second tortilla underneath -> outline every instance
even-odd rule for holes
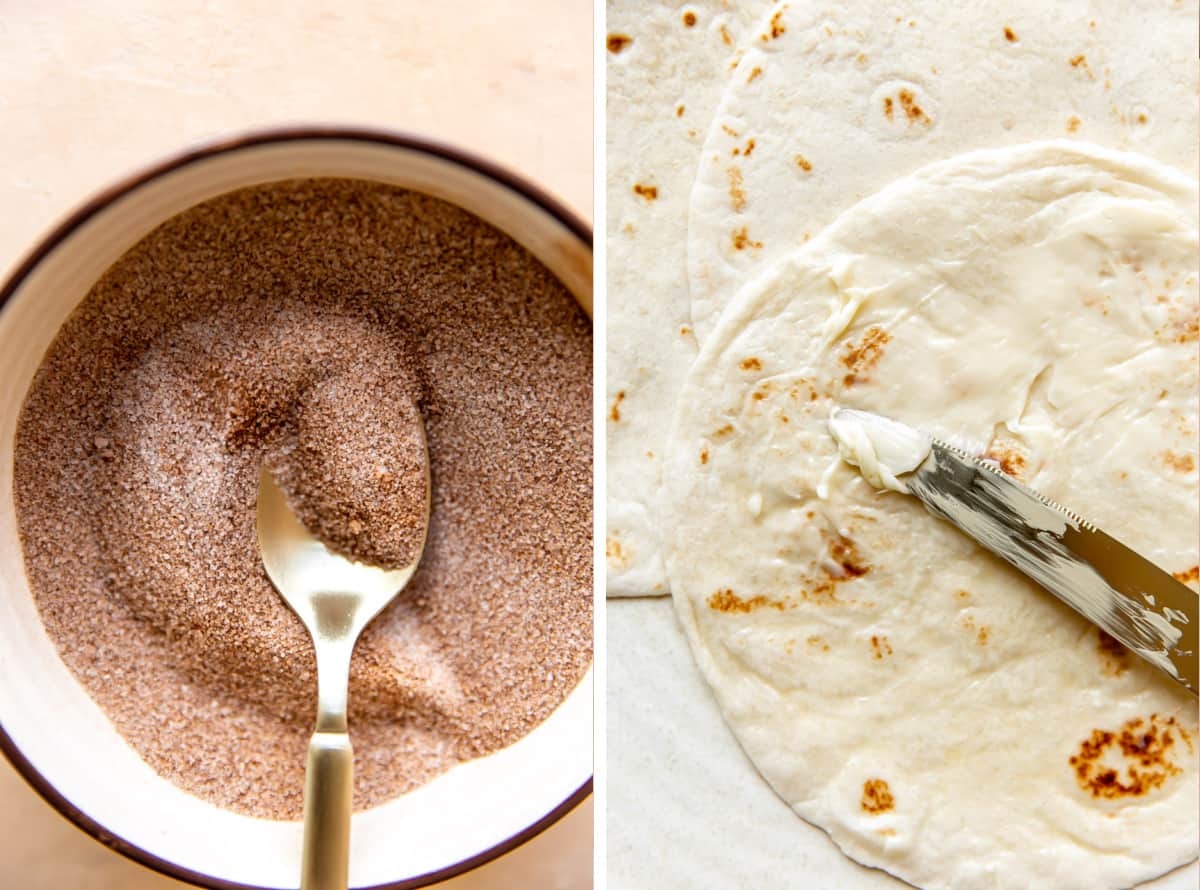
[[[1197,851],[1197,713],[1195,700],[1031,583],[901,494],[876,492],[839,460],[825,423],[834,403],[883,413],[934,432],[977,440],[1001,466],[1188,580],[1197,575],[1197,189],[1194,181],[1141,156],[1055,141],[965,155],[921,170],[848,211],[810,244],[748,285],[726,312],[685,384],[664,474],[669,578],[692,650],[738,740],[772,786],[800,815],[825,829],[850,856],[926,888],[1122,888],[1193,860]]]

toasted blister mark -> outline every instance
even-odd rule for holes
[[[748,357],[739,363],[740,368],[745,371],[757,371],[762,369],[761,359],[754,357]]]
[[[611,33],[607,35],[606,43],[606,47],[609,52],[615,55],[620,53],[633,43],[633,38],[628,35],[620,33]]]
[[[743,176],[739,167],[732,166],[727,169],[727,174],[729,182],[729,192],[733,208],[736,213],[742,213],[746,206],[746,195],[743,187]]]
[[[864,783],[861,801],[861,807],[863,811],[871,815],[879,815],[894,809],[895,801],[888,784],[885,780],[877,778],[871,778]]]
[[[1116,639],[1101,629],[1097,628],[1097,650],[1101,657],[1103,673],[1107,676],[1117,677],[1125,673],[1129,667],[1129,651]]]
[[[809,650],[813,652],[830,652],[831,648],[828,642],[820,635],[809,635],[806,640],[806,644]]]
[[[844,385],[848,387],[865,380],[867,372],[873,369],[878,363],[883,354],[884,346],[891,340],[891,336],[880,326],[874,325],[868,328],[859,342],[847,341],[839,361],[849,370],[843,379]]]
[[[794,159],[797,166],[804,172],[811,172],[813,168],[811,162],[807,160],[805,156],[801,154],[796,154]]]
[[[1176,472],[1185,474],[1193,472],[1196,468],[1196,464],[1195,457],[1189,453],[1177,453],[1169,451],[1163,451],[1159,456],[1164,466]]]
[[[1011,27],[1004,27],[1004,35],[1006,40],[1011,43],[1016,43],[1019,39]]]
[[[786,602],[778,600],[762,595],[758,595],[748,598],[741,598],[731,589],[726,588],[717,591],[708,597],[707,604],[712,610],[730,614],[746,614],[764,608],[770,608],[780,611],[790,608]]]
[[[1019,479],[1025,478],[1028,461],[1028,452],[1024,445],[1013,436],[1005,424],[1001,423],[994,426],[992,439],[982,457],[987,460],[993,461],[1004,474]]]
[[[822,564],[822,570],[833,580],[846,580],[860,577],[868,573],[871,567],[859,553],[853,540],[839,533],[827,537],[827,545],[830,562]]]
[[[614,422],[618,422],[622,419],[621,409],[621,405],[627,395],[624,390],[618,391],[610,408],[609,417]]]
[[[622,568],[627,565],[628,561],[620,541],[615,534],[606,535],[606,546],[605,550],[607,562],[617,568]]]
[[[1200,565],[1181,571],[1172,573],[1176,580],[1194,588],[1200,585]]]
[[[1085,72],[1089,79],[1095,80],[1095,76],[1087,60],[1086,55],[1079,54],[1068,59],[1068,61],[1071,67]]]
[[[1174,717],[1162,717],[1153,713],[1147,718],[1133,718],[1116,730],[1095,729],[1088,738],[1082,741],[1077,752],[1068,759],[1080,789],[1094,798],[1112,800],[1145,796],[1162,787],[1168,779],[1183,772],[1172,757],[1177,737],[1184,734]]]
[[[688,10],[683,13],[682,20],[684,26],[690,28],[695,26],[697,22],[697,16],[693,11]]]
[[[1070,134],[1076,133],[1079,129],[1081,125],[1081,120],[1078,116],[1072,115],[1067,119],[1066,126],[1066,132]]]
[[[870,639],[870,644],[872,656],[875,660],[881,660],[886,657],[894,654],[893,650],[887,637],[879,635],[872,635]]]
[[[779,38],[786,32],[786,28],[783,22],[783,12],[787,9],[786,5],[772,15],[768,27],[768,31],[760,36],[760,41],[765,42]]]
[[[733,232],[732,239],[734,249],[741,251],[748,247],[756,249],[763,247],[762,242],[756,241],[750,238],[748,231],[748,227],[743,226],[742,228]]]
[[[755,66],[751,71],[747,79],[747,83],[752,82],[761,76],[764,70],[759,66]]]
[[[632,188],[635,194],[649,202],[658,199],[658,191],[657,186],[635,183]]]

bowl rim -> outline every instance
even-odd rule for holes
[[[28,276],[72,233],[111,204],[161,176],[210,158],[257,146],[295,142],[328,140],[375,144],[418,152],[475,171],[529,200],[558,221],[592,251],[593,229],[574,211],[539,185],[483,156],[436,139],[400,130],[336,124],[297,124],[248,130],[207,139],[133,171],[74,208],[21,258],[0,286],[0,313]],[[101,844],[148,869],[211,890],[262,890],[254,886],[212,877],[158,857],[113,833],[74,805],[25,757],[0,722],[0,751],[26,783],[62,816]],[[590,777],[545,816],[500,843],[444,868],[400,881],[375,885],[360,890],[410,890],[446,880],[481,866],[517,848],[557,822],[592,793],[594,777]]]

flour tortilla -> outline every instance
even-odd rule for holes
[[[609,596],[667,594],[654,504],[667,431],[678,388],[697,351],[690,327],[685,261],[687,203],[706,129],[730,70],[729,58],[740,35],[770,4],[764,0],[730,6],[720,0],[648,4],[639,0],[610,0],[607,9],[607,33],[617,39],[619,52],[606,51],[607,63],[607,405],[607,587]]]
[[[854,203],[920,166],[964,152],[1063,136],[1144,153],[1195,176],[1198,163],[1196,125],[1198,11],[1195,3],[1159,0],[1019,0],[1003,3],[914,2],[900,6],[865,0],[836,3],[788,2],[774,6],[748,35],[747,45],[708,131],[690,209],[688,252],[692,323],[701,342],[713,328],[720,311],[747,278],[793,250]]]
[[[1143,157],[1064,140],[965,155],[924,169],[849,210],[810,244],[745,286],[704,346],[685,385],[664,471],[667,566],[678,613],[696,659],[737,739],[776,792],[854,858],[925,888],[1087,890],[1128,887],[1196,858],[1198,827],[1197,700],[1134,657],[1108,645],[1088,623],[902,494],[876,492],[839,459],[825,423],[834,402],[980,442],[1046,495],[1067,504],[1173,572],[1198,571],[1197,370],[1197,191],[1195,181]],[[1134,768],[1163,781],[1142,796],[1094,797],[1075,771],[1096,731],[1145,733],[1171,743],[1144,767],[1103,744],[1103,760],[1127,786]],[[1090,766],[1083,778],[1094,783],[1105,769]]]

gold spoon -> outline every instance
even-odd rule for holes
[[[309,745],[304,796],[304,827],[300,890],[346,890],[348,882],[350,826],[353,779],[353,754],[347,730],[348,683],[351,657],[358,636],[371,619],[403,589],[416,571],[428,527],[430,485],[426,458],[425,507],[422,540],[411,565],[391,571],[355,562],[331,552],[300,523],[265,466],[260,472],[257,508],[257,535],[265,569],[279,593],[308,629],[315,647],[318,672],[317,724]]]

